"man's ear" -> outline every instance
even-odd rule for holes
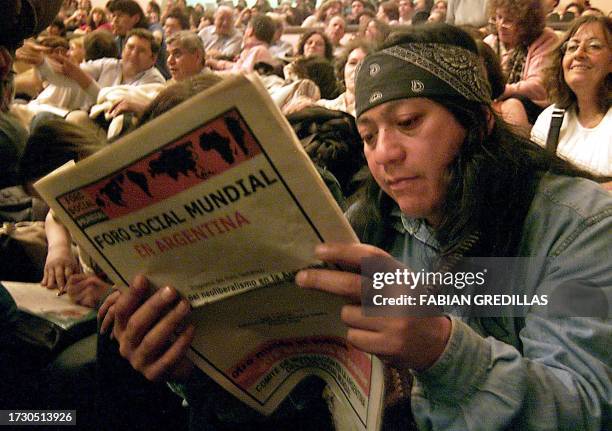
[[[136,25],[137,24],[138,24],[140,20],[140,15],[138,14],[136,14],[130,17],[130,18],[132,26],[132,29],[134,29]]]

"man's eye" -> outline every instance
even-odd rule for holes
[[[371,146],[375,141],[374,142],[375,137],[374,134],[370,133],[366,133],[361,136],[363,141],[366,145]]]
[[[418,123],[420,119],[420,117],[408,117],[410,118],[406,118],[398,120],[397,124],[399,128],[405,129],[409,129],[415,127]]]

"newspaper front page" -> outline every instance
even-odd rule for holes
[[[197,329],[190,354],[195,363],[232,394],[264,414],[270,414],[303,376],[314,374],[321,376],[346,407],[357,429],[377,429],[380,425],[383,390],[382,365],[378,359],[348,346],[344,338],[346,329],[340,320],[341,299],[319,292],[306,292],[291,283],[296,270],[319,264],[313,256],[315,245],[324,241],[355,242],[355,235],[288,124],[256,77],[233,77],[183,103],[91,157],[49,175],[34,185],[75,239],[118,285],[126,287],[135,275],[143,272],[154,286],[172,285],[195,307],[192,316]]]

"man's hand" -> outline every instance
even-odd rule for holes
[[[16,60],[36,66],[42,65],[45,55],[52,52],[51,48],[46,47],[38,44],[33,41],[26,41],[22,47],[16,50],[15,55]]]
[[[114,305],[114,319],[113,333],[118,342],[121,355],[128,360],[133,367],[151,381],[180,380],[188,378],[194,367],[192,362],[185,356],[194,336],[194,325],[185,325],[185,320],[190,311],[190,304],[180,297],[172,287],[164,287],[153,293],[145,277],[137,276],[130,288],[122,292]]]
[[[56,72],[74,80],[81,88],[86,89],[93,81],[92,77],[81,69],[79,65],[74,63],[66,56],[55,54],[49,54],[49,58],[52,62],[52,66]]]
[[[446,316],[439,315],[427,317],[368,317],[364,315],[361,305],[361,261],[366,258],[394,259],[382,250],[372,246],[363,244],[320,244],[314,252],[317,258],[329,264],[339,266],[342,270],[330,269],[310,269],[300,271],[296,277],[297,284],[302,287],[315,289],[342,296],[348,299],[350,304],[344,306],[341,313],[342,320],[348,326],[347,340],[358,349],[381,356],[399,368],[425,370],[435,363],[442,353],[450,336],[451,322]],[[396,261],[396,267],[403,267]]]

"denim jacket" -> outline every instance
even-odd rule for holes
[[[530,312],[519,322],[511,318],[503,320],[503,335],[493,333],[473,319],[451,316],[452,332],[444,352],[434,365],[424,372],[414,373],[415,381],[412,392],[412,410],[420,430],[595,430],[612,429],[612,322],[609,317],[612,304],[612,196],[593,182],[575,178],[547,175],[541,181],[526,218],[519,247],[519,255],[532,257],[524,268],[524,295],[550,294],[552,289],[565,281],[590,280],[597,286],[608,303],[606,318],[574,317],[552,318],[541,312]],[[420,268],[436,254],[436,243],[425,223],[402,216],[396,224],[397,235],[389,252],[412,268]]]

